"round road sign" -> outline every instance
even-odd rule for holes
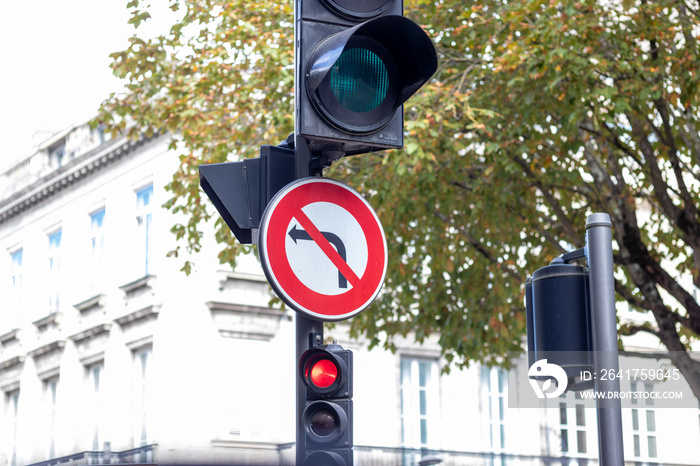
[[[328,178],[311,177],[298,180],[284,187],[269,203],[261,219],[258,245],[263,268],[270,284],[281,299],[294,309],[316,320],[335,321],[346,319],[364,310],[377,297],[385,278],[387,267],[387,246],[383,229],[374,210],[360,194],[343,183]]]

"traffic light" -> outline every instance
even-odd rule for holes
[[[282,187],[294,180],[294,150],[286,147],[263,145],[260,149],[260,157],[241,161],[202,165],[199,166],[200,184],[227,224],[241,244],[252,244],[257,242],[257,233],[261,217],[268,202]]]
[[[300,421],[304,442],[304,455],[303,466],[353,466],[352,438],[352,352],[344,349],[339,345],[334,344],[311,348],[302,354],[299,364],[299,375],[305,387],[305,405]]]
[[[578,378],[583,371],[593,371],[593,352],[589,290],[589,271],[584,267],[567,263],[558,257],[549,265],[536,270],[526,281],[526,315],[528,338],[528,362],[530,368],[538,361],[543,359],[562,367],[569,380],[566,390],[573,391],[585,390],[592,387],[592,381],[582,381]]]
[[[421,27],[404,17],[402,0],[302,0],[298,3],[296,27],[296,123],[297,133],[307,140],[311,153],[319,154],[332,161],[346,155],[358,154],[377,150],[403,147],[403,103],[427,82],[437,69],[437,56],[433,43]]]

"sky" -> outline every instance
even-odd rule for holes
[[[136,32],[128,22],[127,0],[0,0],[0,171],[29,152],[33,146],[55,133],[72,125],[86,122],[95,115],[100,104],[112,92],[119,91],[123,85],[111,74],[109,53],[124,50],[128,45],[128,38]],[[166,0],[154,0],[154,3],[166,4]]]

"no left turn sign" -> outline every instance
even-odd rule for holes
[[[383,284],[387,268],[387,246],[383,229],[375,212],[363,197],[347,185],[328,178],[310,177],[293,182],[281,190],[268,205],[261,220],[258,246],[264,271],[274,290],[283,301],[295,310],[320,321],[335,321],[347,319],[364,310],[377,296]]]

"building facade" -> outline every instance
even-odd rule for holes
[[[235,271],[218,264],[214,234],[206,236],[200,252],[191,256],[167,257],[176,244],[170,228],[185,220],[162,207],[170,195],[164,190],[178,164],[177,154],[167,149],[169,137],[160,136],[133,141],[107,137],[83,124],[57,134],[0,176],[0,466],[39,464],[294,464],[295,408],[294,312],[268,306],[273,295],[254,257],[243,258]],[[354,437],[356,465],[414,465],[426,456],[437,456],[446,464],[595,464],[598,452],[595,413],[571,392],[560,399],[556,409],[508,408],[508,371],[478,365],[444,374],[439,348],[433,339],[419,346],[409,338],[398,339],[396,353],[369,347],[367,341],[348,338],[347,324],[339,323],[325,334],[354,353]],[[694,446],[700,439],[700,409],[662,410],[646,406],[624,411],[626,459],[639,463],[698,464]],[[190,276],[179,271],[186,258],[195,264]],[[684,436],[680,438],[662,426],[683,426]]]

